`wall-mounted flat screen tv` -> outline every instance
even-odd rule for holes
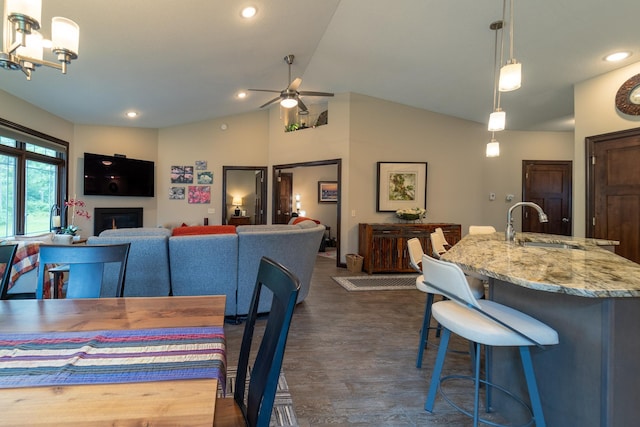
[[[84,195],[154,197],[154,162],[150,161],[134,159],[118,156],[112,156],[88,153],[84,153]]]

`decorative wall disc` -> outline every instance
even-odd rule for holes
[[[640,74],[637,74],[624,82],[617,91],[615,102],[616,108],[621,112],[628,115],[640,116]]]

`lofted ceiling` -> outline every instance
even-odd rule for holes
[[[243,101],[234,97],[239,90],[254,88],[284,90],[289,82],[285,54],[296,54],[291,74],[303,80],[299,90],[360,93],[481,123],[485,123],[492,108],[494,36],[488,25],[502,17],[501,0],[92,0],[43,0],[43,33],[48,37],[51,16],[65,16],[80,24],[80,53],[65,76],[53,69],[39,68],[29,82],[21,72],[0,70],[0,89],[76,124],[148,127],[158,128],[255,111],[276,94],[252,92]],[[567,130],[572,128],[574,84],[640,60],[640,34],[637,23],[640,12],[639,0],[515,0],[515,56],[523,65],[523,88],[502,95],[502,105],[507,114],[507,129],[530,130]],[[603,61],[604,56],[620,49],[634,52],[630,58],[616,64]],[[240,18],[240,8],[246,5],[256,5],[259,14],[251,21]],[[141,112],[135,120],[124,117],[127,109]]]

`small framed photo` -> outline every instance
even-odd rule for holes
[[[202,172],[197,172],[197,184],[206,184],[208,185],[213,184],[213,172],[209,171],[206,171]]]
[[[185,198],[185,187],[170,187],[169,192],[169,199],[172,200],[184,200]]]
[[[207,168],[207,161],[205,160],[196,160],[195,163],[195,169],[198,170],[206,170]]]
[[[337,181],[318,181],[318,203],[337,203],[338,199],[338,185]]]
[[[411,162],[398,162],[394,163],[382,162],[377,162],[377,212],[394,212],[400,209],[421,208],[426,209],[427,167],[427,162],[409,163]]]
[[[193,184],[193,166],[171,166],[171,183],[176,184]]]

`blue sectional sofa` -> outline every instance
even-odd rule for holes
[[[247,314],[261,256],[267,256],[282,264],[293,272],[301,281],[301,288],[297,302],[303,301],[308,294],[315,260],[326,227],[311,221],[304,221],[294,225],[269,225],[237,226],[235,234],[207,234],[172,236],[170,230],[149,228],[106,230],[97,237],[89,237],[88,244],[102,244],[130,242],[131,246],[125,281],[125,296],[162,296],[170,294],[177,296],[226,294],[226,316],[242,316]],[[258,309],[262,312],[269,311],[270,301],[265,298]]]

